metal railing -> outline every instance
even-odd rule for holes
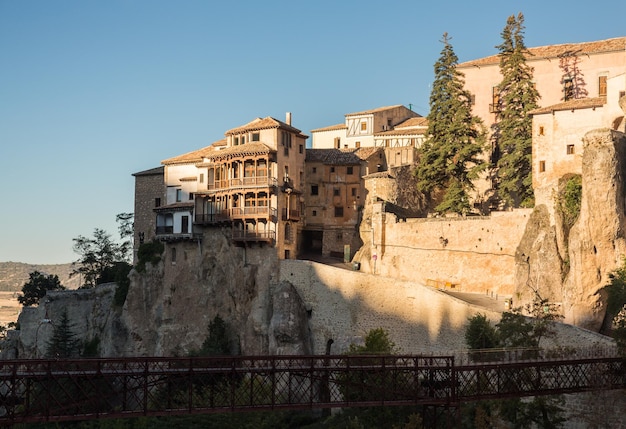
[[[453,356],[341,355],[342,356],[237,356],[190,358],[58,359],[44,360],[0,360],[0,425],[12,425],[29,422],[54,422],[119,417],[197,414],[266,410],[375,406],[424,405],[455,407],[464,402],[495,398],[518,397],[626,388],[626,361],[620,357],[484,363],[458,366]]]

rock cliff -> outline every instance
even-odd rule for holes
[[[67,311],[72,330],[83,345],[98,339],[99,356],[161,356],[184,355],[199,348],[208,334],[208,324],[218,315],[227,322],[232,339],[232,352],[250,355],[311,353],[307,313],[297,291],[287,282],[277,283],[278,261],[273,250],[266,247],[244,248],[233,246],[230,241],[230,229],[206,230],[201,243],[187,241],[167,243],[161,261],[155,265],[147,264],[144,272],[133,270],[130,275],[131,285],[123,307],[116,307],[113,303],[116,285],[101,285],[93,289],[49,293],[39,306],[24,308],[18,320],[21,329],[11,333],[7,342],[2,346],[3,358],[32,358],[44,356],[55,326],[63,311]]]
[[[598,332],[603,322],[604,310],[601,289],[609,283],[609,274],[621,264],[626,252],[624,229],[625,190],[624,185],[626,162],[626,137],[621,133],[607,129],[599,129],[587,133],[583,139],[584,147],[582,162],[582,193],[580,214],[569,232],[557,210],[554,221],[550,220],[547,207],[541,205],[536,207],[526,227],[525,233],[516,253],[516,294],[521,303],[531,301],[535,292],[548,299],[561,303],[566,322]]]

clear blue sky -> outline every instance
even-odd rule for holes
[[[584,6],[570,2],[534,1],[494,1],[472,2],[456,0],[423,3],[415,0],[362,1],[306,1],[92,0],[0,0],[0,184],[4,193],[0,199],[0,260],[33,263],[64,263],[76,260],[71,238],[91,235],[95,228],[102,228],[117,236],[115,214],[133,211],[134,185],[132,173],[159,166],[161,160],[209,145],[222,137],[225,131],[259,117],[271,116],[284,121],[285,112],[292,111],[293,125],[309,136],[311,129],[341,123],[345,113],[394,104],[412,105],[415,111],[426,116],[434,65],[442,49],[441,36],[447,31],[460,62],[494,54],[507,17],[522,11],[526,20],[525,45],[532,46],[606,39],[625,35],[626,1],[616,0]]]

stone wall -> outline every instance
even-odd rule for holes
[[[453,217],[399,220],[395,214],[385,212],[384,203],[376,203],[373,208],[371,226],[363,225],[361,231],[365,244],[355,258],[364,271],[405,280],[412,280],[426,285],[436,281],[453,284],[457,290],[483,293],[491,292],[503,295],[513,295],[516,263],[515,255],[532,210],[520,209],[508,212],[495,212],[485,217]]]
[[[345,352],[351,343],[359,343],[369,330],[382,327],[387,330],[402,352],[409,353],[437,353],[464,348],[463,334],[467,319],[478,312],[486,313],[491,320],[499,320],[499,313],[486,311],[446,295],[442,292],[411,282],[338,268],[309,261],[291,260],[281,260],[280,265],[280,280],[290,282],[298,292],[309,314],[309,326],[311,331],[314,354],[324,353],[327,340],[333,339],[332,353]]]

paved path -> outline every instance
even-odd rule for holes
[[[481,307],[492,311],[501,312],[501,313],[508,310],[505,304],[505,296],[492,297],[482,293],[459,292],[445,291],[441,291],[451,296],[473,305]]]

